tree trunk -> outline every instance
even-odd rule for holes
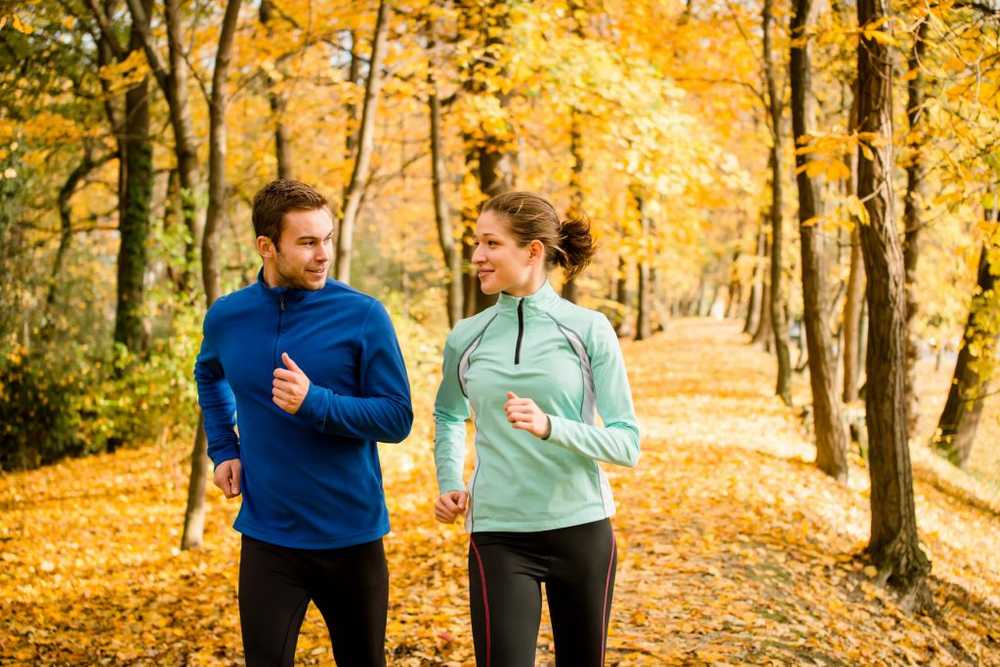
[[[570,192],[570,204],[567,217],[577,218],[583,215],[583,193],[582,176],[584,164],[582,153],[582,139],[580,115],[576,108],[571,111],[570,152],[573,162],[571,173]],[[576,277],[564,281],[561,294],[563,298],[575,303],[578,298],[578,293]]]
[[[836,363],[829,324],[832,311],[825,258],[825,234],[816,219],[823,212],[819,189],[805,168],[811,156],[796,154],[796,164],[799,210],[802,283],[805,325],[817,453],[816,465],[821,470],[839,481],[846,481],[848,474],[846,455],[847,439],[836,382]],[[815,19],[815,7],[812,0],[794,0],[790,29],[793,40],[790,55],[790,74],[794,144],[799,146],[813,131],[815,109],[811,92],[810,44],[806,36]]]
[[[923,17],[918,25],[908,62],[908,69],[916,74],[908,82],[907,118],[909,129],[911,155],[906,169],[907,177],[907,187],[905,195],[903,220],[905,232],[904,257],[906,296],[906,326],[908,335],[906,361],[907,430],[911,438],[915,433],[919,408],[919,397],[915,389],[916,364],[919,356],[919,348],[915,328],[915,318],[919,305],[917,297],[917,269],[919,254],[919,234],[923,224],[924,188],[926,168],[924,150],[924,86],[923,61],[925,53],[929,18]]]
[[[583,214],[583,187],[582,178],[584,167],[584,162],[582,148],[581,114],[579,109],[573,107],[570,114],[571,118],[570,137],[570,154],[573,161],[570,178],[570,204],[567,217],[580,218]],[[574,18],[574,35],[582,41],[585,36],[583,30],[583,23],[578,17],[586,11],[584,3],[577,0],[571,0],[569,8]],[[563,298],[575,303],[578,299],[576,276],[564,282],[561,292]]]
[[[861,223],[856,221],[851,233],[851,245],[850,268],[844,306],[843,339],[843,359],[844,373],[842,398],[846,404],[857,400],[861,361],[864,357],[860,353],[861,313],[863,305],[865,282],[864,269],[858,225]]]
[[[757,326],[752,338],[754,344],[763,344],[765,351],[771,352],[774,341],[774,335],[772,326],[771,289],[771,268],[773,264],[773,256],[771,252],[771,243],[770,238],[765,238],[765,252],[769,260],[763,272],[763,286],[761,297],[760,315],[757,322]]]
[[[134,25],[139,26],[139,35],[147,60],[168,104],[168,111],[175,142],[175,155],[181,191],[181,209],[187,232],[185,244],[185,262],[179,283],[179,290],[189,303],[193,302],[194,272],[202,239],[203,230],[197,216],[196,194],[198,163],[197,152],[188,101],[188,74],[182,39],[180,11],[180,0],[165,0],[165,17],[170,68],[168,72],[163,66],[153,46],[153,40],[149,32],[149,23],[151,3],[147,0],[127,0]]]
[[[1000,249],[1000,235],[996,228],[998,216],[995,210],[991,221],[988,208],[985,217],[991,229],[991,237],[981,250],[977,274],[977,287],[970,308],[946,403],[939,420],[933,444],[936,450],[957,466],[964,468],[971,454],[984,404],[984,398],[989,392],[989,384],[995,362],[998,335],[995,324],[989,325],[1000,311],[1000,295],[996,290],[996,280],[1000,267],[991,265],[990,254]]]
[[[650,338],[652,334],[651,317],[651,280],[649,264],[650,222],[644,210],[642,198],[636,197],[641,219],[641,232],[644,251],[637,262],[638,292],[637,297],[637,308],[635,340],[644,340]]]
[[[225,114],[227,104],[226,81],[240,8],[241,0],[227,0],[216,54],[209,108],[210,131],[209,136],[209,200],[205,227],[202,243],[202,274],[207,308],[221,296],[221,281],[219,255],[219,243],[225,196],[226,125]],[[209,468],[203,425],[203,416],[199,415],[199,422],[192,454],[190,483],[182,542],[182,549],[199,547],[203,541],[204,507],[204,490]]]
[[[432,59],[428,64],[429,106],[433,201],[438,238],[448,276],[447,299],[447,311],[450,327],[454,327],[462,317],[463,309],[462,255],[452,227],[448,203],[444,192],[445,168],[441,136],[441,107],[437,92],[437,86],[435,74],[435,64]],[[428,31],[431,36],[428,46],[428,52],[434,52],[433,25],[428,24]]]
[[[931,564],[919,546],[914,503],[912,475],[906,425],[905,368],[905,272],[893,207],[892,169],[893,165],[891,109],[892,60],[887,46],[860,35],[858,49],[859,130],[882,138],[884,146],[867,145],[873,160],[859,155],[858,197],[864,202],[869,224],[861,225],[860,232],[867,279],[866,295],[869,313],[866,390],[865,395],[867,428],[869,434],[871,533],[867,550],[879,571],[879,579],[902,594],[905,607],[920,610],[933,606],[926,580]],[[858,25],[865,26],[890,18],[888,0],[859,0],[857,7]]]
[[[725,318],[729,319],[734,318],[739,316],[744,289],[740,279],[738,268],[738,263],[741,255],[741,251],[738,247],[734,252],[730,265],[730,279],[728,287],[727,302],[725,313]]]
[[[776,393],[787,406],[792,404],[790,385],[791,365],[788,344],[788,326],[785,315],[785,300],[782,273],[783,227],[783,187],[782,108],[781,92],[777,89],[772,38],[774,25],[773,0],[765,0],[762,12],[764,73],[768,95],[769,126],[771,131],[772,142],[770,155],[772,198],[770,209],[771,229],[771,258],[769,303],[770,319],[777,361]]]
[[[205,517],[206,513],[204,500],[206,491],[211,463],[207,455],[207,440],[204,429],[204,415],[199,411],[199,415],[195,441],[193,448],[184,526],[181,544],[181,550],[199,547],[203,541]]]
[[[842,396],[844,403],[850,403],[858,399],[860,369],[865,355],[861,351],[860,340],[862,333],[861,318],[864,302],[865,275],[859,232],[859,227],[862,223],[861,219],[851,215],[852,226],[850,240],[851,245],[849,274],[846,286],[842,329],[843,337],[842,361],[844,370]],[[858,156],[856,151],[847,156],[850,172],[846,195],[857,197]],[[853,97],[848,122],[848,133],[857,132],[859,98],[856,80],[853,86]]]
[[[277,164],[277,178],[292,178],[291,152],[290,139],[283,118],[286,106],[286,102],[274,89],[269,76],[267,94],[274,124],[275,152]],[[259,21],[267,28],[268,36],[271,37],[273,32],[269,26],[273,10],[273,0],[261,0],[259,11]]]
[[[381,70],[385,49],[388,19],[388,5],[386,0],[381,0],[378,9],[362,112],[357,155],[345,199],[337,242],[336,269],[337,280],[349,284],[350,275],[354,226],[359,212],[364,186],[368,176],[371,157],[374,147],[375,117],[383,79]]]
[[[49,319],[55,308],[62,269],[72,241],[71,199],[79,184],[90,172],[114,156],[109,154],[97,160],[93,160],[89,146],[85,146],[83,158],[64,183],[59,193],[58,200],[58,206],[60,218],[60,237],[55,259],[51,270],[47,295],[42,319],[45,331],[51,332],[51,320]]]
[[[144,281],[147,262],[147,242],[150,224],[150,210],[153,187],[152,143],[149,134],[150,125],[148,76],[126,92],[123,149],[119,162],[123,188],[120,193],[119,212],[120,241],[117,264],[117,304],[114,337],[115,342],[123,344],[130,352],[142,354],[148,343],[143,321]],[[130,39],[130,50],[142,47],[140,27],[133,22]],[[146,0],[147,17],[151,0]]]
[[[765,256],[766,248],[766,234],[763,228],[764,220],[762,215],[759,220],[755,251],[750,283],[750,292],[743,332],[750,334],[755,331],[760,317],[760,305],[762,301],[764,267],[760,263]]]
[[[618,276],[615,286],[615,293],[614,297],[620,306],[622,315],[617,328],[617,335],[622,338],[631,337],[632,333],[632,328],[630,322],[630,314],[632,309],[631,298],[627,286],[628,264],[624,255],[619,254]]]
[[[509,95],[492,91],[489,84],[497,77],[506,77],[506,64],[498,54],[504,48],[509,35],[510,9],[506,2],[496,2],[490,12],[483,13],[477,4],[465,8],[464,16],[466,21],[478,21],[474,26],[466,26],[478,33],[482,52],[467,69],[463,86],[465,94],[478,96],[496,95],[502,108],[507,108]],[[466,155],[466,166],[475,177],[483,196],[490,198],[514,188],[516,156],[514,145],[507,137],[484,125],[476,136],[465,135]],[[471,256],[474,249],[472,235],[478,211],[466,206],[463,210],[464,232],[463,236],[465,257],[470,268],[467,277],[466,317],[480,312],[496,301],[496,295],[486,295],[479,289],[475,269],[471,264]]]

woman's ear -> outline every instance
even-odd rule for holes
[[[539,239],[533,239],[529,246],[529,263],[534,263],[535,261],[544,260],[545,254],[545,246]]]

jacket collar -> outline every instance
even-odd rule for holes
[[[560,300],[559,294],[554,290],[549,282],[545,281],[537,291],[530,295],[522,297],[513,296],[505,292],[501,292],[498,298],[497,305],[501,310],[516,310],[523,300],[525,308],[533,308],[540,311],[547,310]]]
[[[276,301],[293,302],[297,302],[305,300],[316,293],[323,291],[322,289],[315,290],[287,287],[272,287],[267,284],[263,276],[263,267],[258,272],[256,285],[265,296]]]

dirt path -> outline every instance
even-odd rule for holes
[[[669,333],[625,348],[644,437],[642,459],[635,471],[608,467],[620,511],[614,522],[621,557],[609,643],[608,664],[966,664],[1000,664],[1000,519],[917,482],[918,524],[934,566],[933,591],[943,613],[938,620],[906,616],[872,581],[864,563],[853,558],[864,547],[869,519],[865,469],[855,466],[849,486],[838,485],[812,468],[813,449],[795,415],[771,396],[772,359],[746,345],[733,324],[694,320],[674,322]],[[237,507],[213,491],[204,550],[177,552],[186,481],[186,442],[63,463],[43,470],[0,477],[0,664],[241,664],[235,589],[238,537],[228,528]],[[419,419],[407,444],[382,448],[393,530],[386,542],[392,576],[388,644],[392,665],[471,665],[465,570],[466,538],[458,527],[432,522],[433,474],[430,446],[429,395],[414,391]],[[310,610],[299,642],[297,664],[332,664],[324,627],[315,609]],[[550,634],[543,621],[538,664],[552,664]]]

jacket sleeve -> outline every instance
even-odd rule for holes
[[[199,403],[203,412],[205,430],[207,438],[207,452],[215,467],[227,460],[239,458],[239,440],[235,430],[236,420],[236,404],[234,395],[225,375],[218,351],[216,336],[213,332],[214,328],[210,323],[214,316],[211,308],[205,318],[201,348],[196,360],[194,373],[197,386]]]
[[[373,300],[360,331],[361,348],[360,359],[360,396],[339,395],[330,389],[311,383],[298,414],[322,433],[354,439],[396,443],[406,439],[412,426],[413,414],[408,378],[402,354],[389,316],[382,304]]]
[[[605,425],[598,426],[563,417],[550,415],[551,430],[547,440],[555,444],[593,459],[631,467],[636,465],[639,457],[639,431],[623,357],[616,334],[607,319],[601,315],[594,324],[587,347],[590,358],[597,410]]]
[[[434,452],[435,464],[440,493],[464,489],[463,472],[466,448],[466,428],[465,423],[470,413],[468,400],[460,384],[458,368],[461,354],[453,335],[448,338],[445,347],[441,382],[437,392],[434,408],[435,431]]]

